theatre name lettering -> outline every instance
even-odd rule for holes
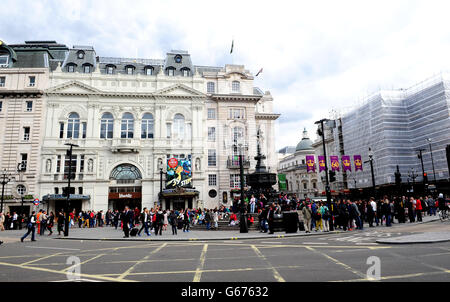
[[[109,193],[109,199],[134,199],[141,198],[142,193],[140,192],[127,192],[125,193]]]

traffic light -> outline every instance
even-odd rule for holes
[[[332,182],[336,181],[336,172],[334,171],[329,171],[330,181],[331,184]]]
[[[396,185],[400,185],[402,181],[401,176],[401,174],[397,172],[395,174],[395,181]]]
[[[428,182],[427,173],[425,173],[427,172],[423,173],[423,181],[426,185]]]

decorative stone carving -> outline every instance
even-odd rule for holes
[[[51,173],[51,169],[52,165],[51,159],[47,159],[46,162],[46,173]]]
[[[93,159],[89,159],[88,162],[88,172],[93,172]]]

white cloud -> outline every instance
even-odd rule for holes
[[[263,66],[264,70],[254,83],[263,90],[270,90],[275,100],[275,110],[283,115],[277,128],[277,149],[287,145],[295,145],[300,138],[303,127],[307,127],[311,137],[315,136],[314,121],[328,116],[330,109],[354,105],[360,99],[380,88],[396,88],[409,86],[443,70],[450,70],[450,20],[447,16],[450,6],[448,1],[270,1],[103,1],[17,1],[3,0],[4,6],[10,9],[0,12],[0,27],[6,43],[17,43],[26,40],[50,39],[70,45],[93,45],[99,55],[154,58],[163,58],[166,51],[173,49],[189,50],[195,64],[204,65],[245,64],[247,69],[255,73]],[[232,37],[235,41],[233,57],[229,55]]]

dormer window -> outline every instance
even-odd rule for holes
[[[72,73],[76,71],[75,70],[76,65],[72,63],[73,64],[68,64],[67,67],[67,71]]]
[[[188,68],[182,68],[181,70],[182,76],[186,77],[190,76],[190,69]]]
[[[9,56],[7,55],[0,55],[0,67],[8,67],[9,60]]]
[[[77,52],[77,55],[78,59],[84,59],[84,55],[85,55],[84,51],[81,51],[81,50]]]
[[[132,75],[134,72],[135,67],[131,65],[129,65],[125,67],[125,70],[128,75]]]
[[[109,74],[114,74],[114,71],[116,67],[113,65],[107,65],[106,68],[106,73]]]
[[[166,70],[166,74],[169,76],[174,76],[175,72],[175,68],[173,67],[168,67]]]
[[[153,67],[149,66],[150,67],[146,67],[145,70],[145,74],[149,76],[152,75],[153,75]]]
[[[181,63],[182,61],[182,56],[180,55],[176,55],[174,59],[176,63]]]
[[[92,65],[88,64],[85,64],[84,63],[83,68],[84,73],[91,73],[92,69]]]

